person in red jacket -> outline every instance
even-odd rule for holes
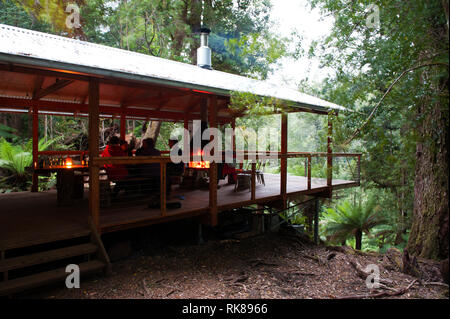
[[[108,176],[110,180],[116,183],[113,193],[114,197],[118,194],[120,190],[125,188],[126,184],[125,180],[128,176],[128,171],[125,165],[121,164],[105,164],[104,167]],[[127,156],[129,155],[121,148],[120,143],[120,139],[116,136],[112,136],[109,141],[108,144],[100,156],[104,157]]]

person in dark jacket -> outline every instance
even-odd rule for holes
[[[145,187],[148,192],[152,193],[155,191],[160,191],[160,173],[161,168],[159,163],[150,163],[146,164],[140,164],[140,175],[148,180],[147,181]],[[161,156],[161,152],[155,148],[155,143],[152,138],[148,138],[142,141],[142,147],[136,151],[136,156]],[[166,196],[169,196],[171,188],[170,181],[166,173]]]
[[[183,174],[184,170],[184,164],[182,161],[179,163],[168,163],[167,166],[168,175],[171,176],[180,176]],[[169,146],[170,150],[173,148],[178,141],[177,139],[169,139]],[[182,156],[182,150],[180,149],[178,149],[178,156]]]
[[[161,156],[161,152],[155,148],[155,144],[153,139],[151,138],[146,138],[148,139],[144,139],[142,143],[142,147],[137,150],[136,152],[136,156]],[[148,164],[143,164],[142,163],[140,172],[142,176],[149,177],[159,177],[160,175],[160,164],[156,163],[150,163]]]

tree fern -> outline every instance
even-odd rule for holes
[[[32,141],[30,140],[21,145],[15,145],[5,140],[4,138],[0,138],[0,167],[4,176],[2,182],[13,188],[26,189],[31,181],[31,174],[27,168],[31,167],[33,159],[32,152]],[[58,138],[46,141],[42,138],[39,142],[39,150],[45,150],[50,146],[60,139],[60,136]]]
[[[363,205],[353,205],[346,201],[334,208],[327,208],[324,216],[325,224],[324,230],[327,237],[332,241],[342,243],[351,236],[355,237],[356,244],[356,249],[361,249],[362,233],[370,234],[370,230],[376,226],[385,223],[379,212],[379,207],[376,203],[376,199],[372,198]]]

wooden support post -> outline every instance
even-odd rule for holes
[[[35,101],[33,101],[32,110],[32,156],[33,160],[32,167],[33,165],[32,184],[31,191],[34,192],[38,192],[38,175],[35,171],[38,167],[38,158],[39,130],[39,124],[38,109],[37,105]]]
[[[287,140],[288,136],[288,114],[284,112],[281,116],[281,154],[283,155],[281,158],[281,178],[280,193],[282,197],[283,205],[283,209],[287,209],[287,159],[285,156],[288,150]]]
[[[98,232],[100,235],[99,206],[100,202],[99,179],[99,165],[93,165],[93,159],[99,156],[99,80],[91,78],[89,82],[89,211],[92,221]]]
[[[202,229],[203,231],[203,225],[200,223],[198,223],[197,236],[197,244],[200,245],[204,244],[203,234]]]
[[[217,226],[218,222],[217,196],[217,186],[218,182],[217,169],[217,164],[214,160],[210,165],[209,176],[209,198],[210,220],[211,226]],[[209,98],[208,110],[209,124],[209,128],[217,128],[217,96],[213,96]]]
[[[211,102],[211,99],[208,100],[207,98],[202,98],[200,105],[201,121],[203,122],[207,122],[208,120],[208,111],[210,111],[210,108],[209,110],[207,109],[211,107],[208,107],[208,101]]]
[[[160,163],[160,202],[161,216],[165,216],[166,214],[166,180],[167,176],[166,171],[166,164],[167,163],[164,162]]]
[[[314,220],[314,242],[317,246],[319,243],[319,200],[317,197],[314,204],[315,205]]]
[[[233,157],[235,157],[235,155],[237,159],[236,149],[236,120],[237,119],[233,118],[231,124],[232,132],[233,130],[232,143]]]
[[[307,177],[308,173],[308,158],[305,158],[304,167],[304,176]]]
[[[311,155],[308,155],[307,160],[307,189],[310,190],[311,188]]]
[[[184,127],[183,144],[183,154],[189,154],[192,152],[190,142],[189,124],[189,120],[187,116],[186,116],[184,120]]]
[[[238,157],[236,151],[236,118],[233,118],[231,124],[233,134],[232,137],[232,143],[233,159],[233,163],[236,164],[237,164]]]
[[[332,129],[331,112],[328,116],[328,127],[327,148],[327,186],[330,187],[330,191],[331,191],[332,183],[332,166],[333,168],[332,159]]]
[[[256,162],[252,162],[251,165],[251,200],[255,200],[256,198]]]
[[[126,132],[126,117],[124,108],[122,105],[122,111],[120,115],[120,139],[125,140]]]
[[[90,238],[92,243],[94,243],[98,248],[97,254],[97,258],[103,261],[106,265],[105,269],[104,270],[105,275],[107,275],[111,274],[112,270],[112,268],[109,257],[104,246],[99,233],[98,233],[97,229],[93,223],[92,219],[89,215],[88,221],[91,232]]]

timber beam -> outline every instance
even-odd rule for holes
[[[55,83],[51,85],[44,89],[39,89],[33,94],[33,98],[34,100],[38,100],[46,96],[56,92],[61,89],[73,83],[75,81],[73,80],[66,80],[68,79],[61,80],[57,79]]]

